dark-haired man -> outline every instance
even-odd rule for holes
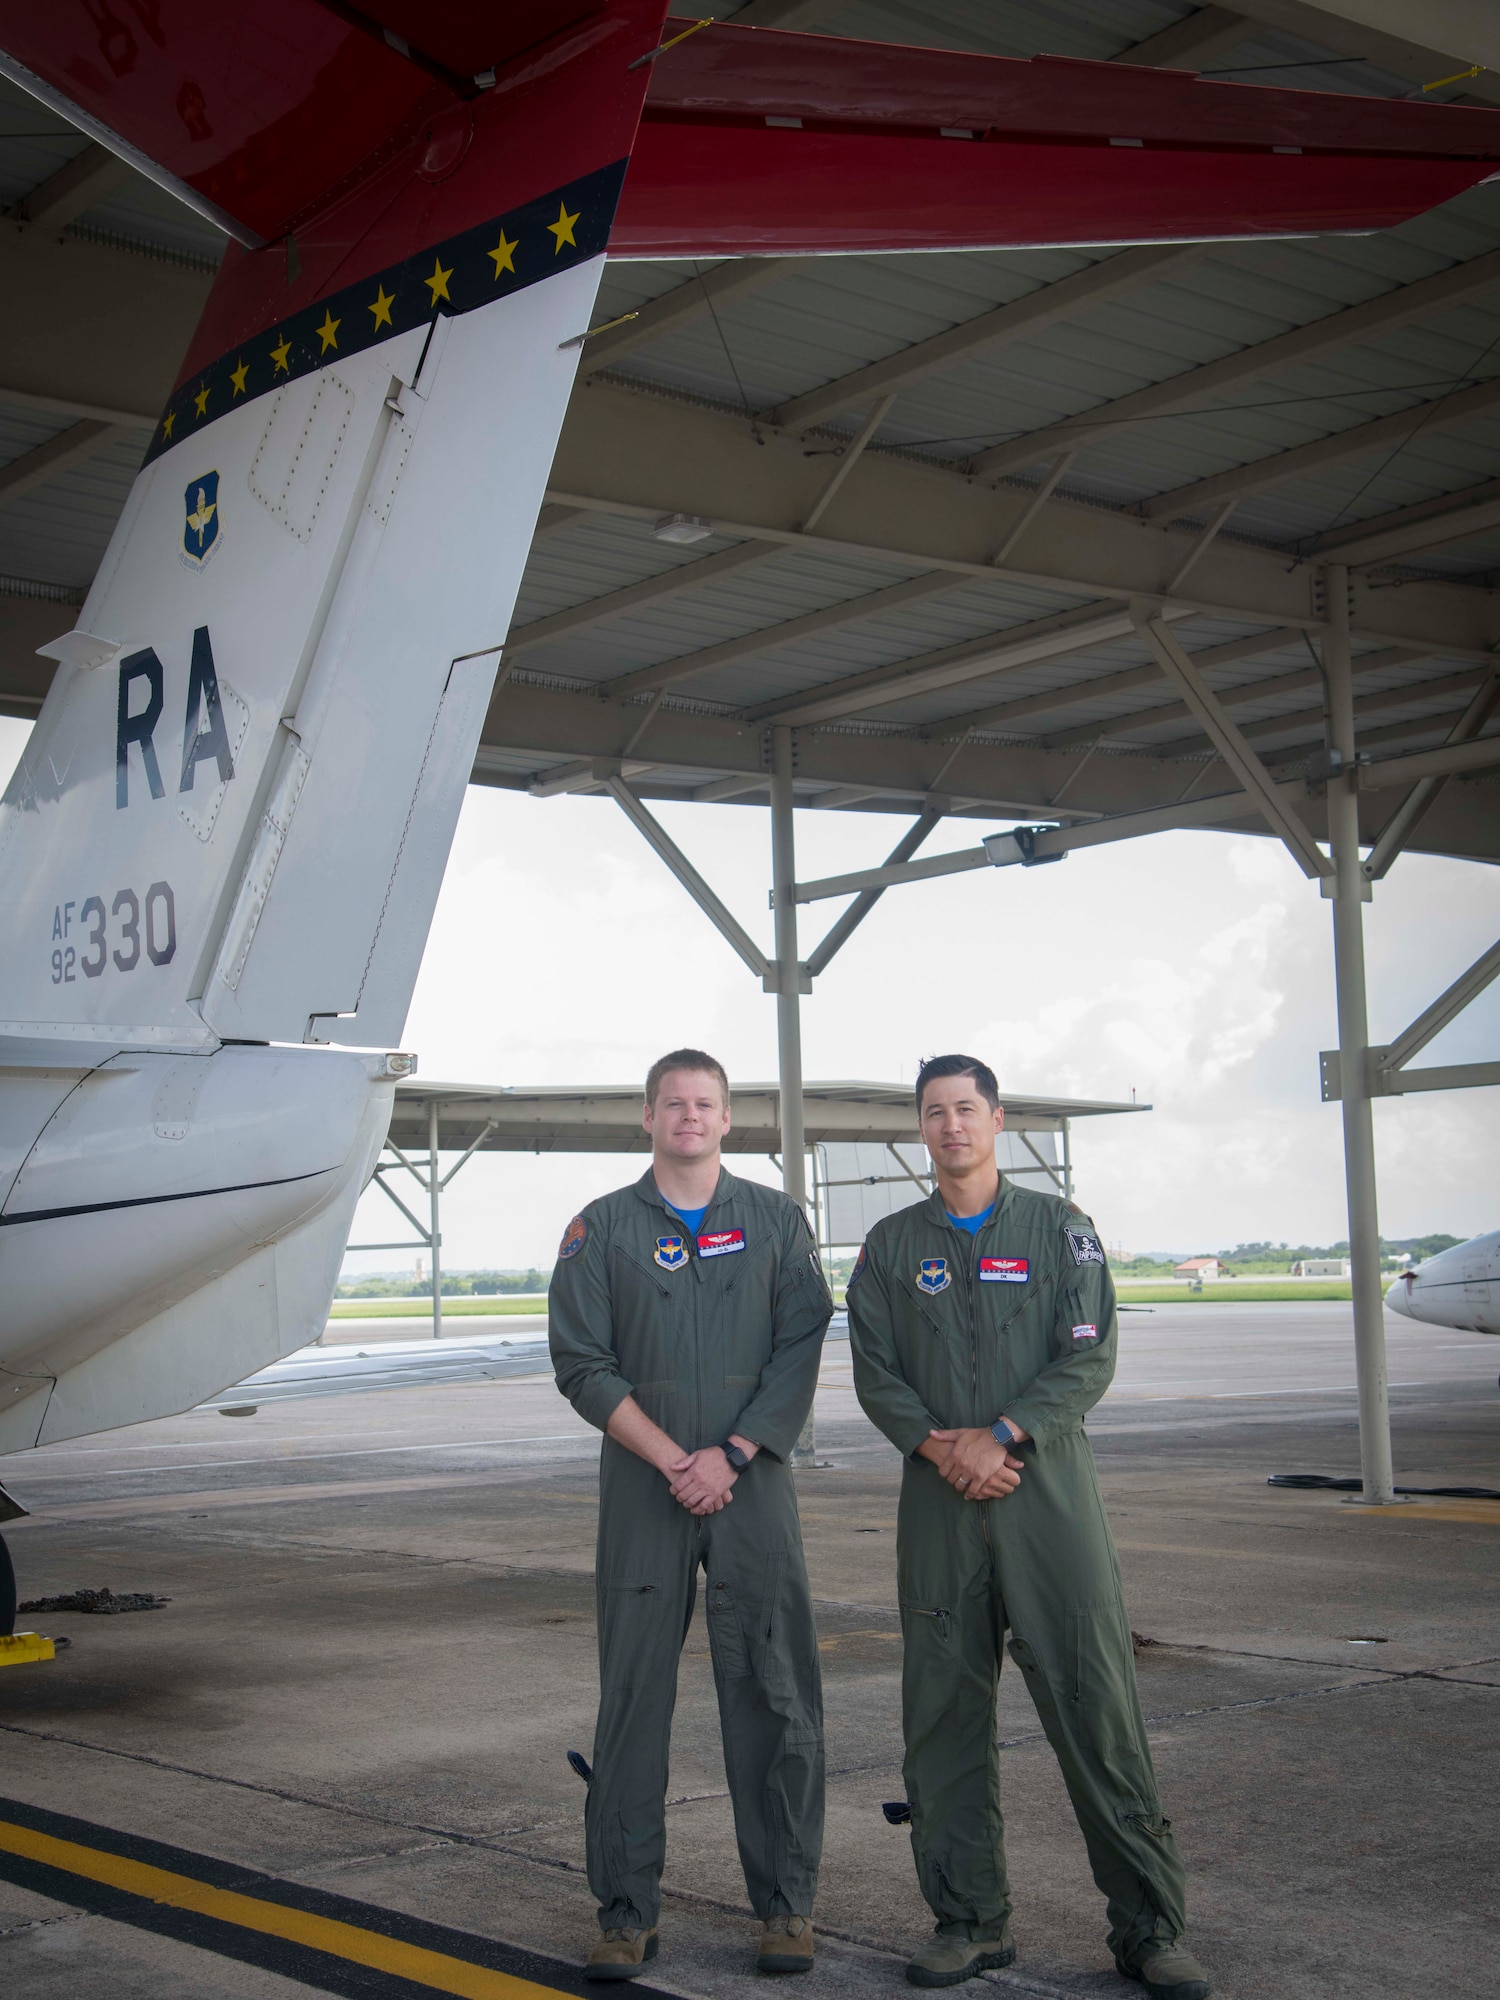
[[[652,1140],[652,1166],[639,1181],[588,1205],[564,1232],[549,1297],[550,1342],[559,1387],[582,1417],[604,1431],[596,1573],[601,1694],[586,1820],[587,1862],[602,1932],[585,1968],[590,1979],[631,1979],[656,1955],[670,1730],[679,1657],[695,1602],[699,1568],[708,1570],[707,1621],[738,1844],[752,1906],[761,1922],[757,1969],[770,1973],[807,1972],[813,1963],[812,1913],[823,1826],[822,1708],[817,1646],[789,1458],[812,1402],[831,1301],[804,1212],[783,1193],[724,1172],[719,1151],[731,1119],[726,1071],[703,1050],[678,1049],[653,1064],[646,1083],[643,1123]]]
[[[1005,1123],[994,1072],[972,1057],[948,1055],[923,1064],[915,1087],[919,1127],[936,1171],[934,1195],[875,1224],[848,1287],[855,1384],[863,1409],[904,1455],[896,1553],[904,1639],[905,1770],[919,1883],[937,1924],[906,1970],[916,1986],[951,1986],[1014,1959],[1001,1818],[995,1704],[1005,1631],[1060,1764],[1109,1915],[1116,1966],[1156,2000],[1206,2000],[1210,1983],[1180,1941],[1185,1923],[1183,1868],[1159,1799],[1137,1693],[1120,1575],[1082,1423],[1113,1377],[1116,1348],[1115,1296],[1094,1223],[1068,1200],[1015,1187],[998,1175],[994,1141]]]

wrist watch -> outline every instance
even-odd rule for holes
[[[991,1434],[997,1443],[1008,1449],[1014,1449],[1018,1442],[1006,1419],[1002,1418],[990,1426]]]
[[[720,1447],[723,1452],[730,1467],[737,1473],[743,1472],[751,1462],[750,1456],[737,1445],[731,1442],[726,1442]]]

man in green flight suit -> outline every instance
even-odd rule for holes
[[[951,1985],[1012,1961],[995,1709],[1004,1633],[1059,1761],[1108,1913],[1116,1968],[1157,2000],[1206,2000],[1210,1983],[1181,1942],[1185,1921],[1183,1868],[1159,1799],[1136,1688],[1119,1568],[1082,1423],[1114,1375],[1117,1329],[1113,1287],[1093,1222],[1070,1202],[1005,1183],[995,1164],[995,1138],[1004,1122],[994,1073],[980,1061],[956,1054],[924,1063],[915,1086],[919,1126],[936,1172],[934,1195],[875,1224],[847,1288],[855,1383],[861,1406],[904,1456],[896,1561],[904,1640],[905,1772],[919,1885],[938,1922],[907,1968],[909,1981],[924,1988]]]
[[[652,1140],[652,1166],[638,1182],[588,1205],[564,1233],[549,1296],[549,1337],[559,1387],[582,1417],[603,1430],[596,1576],[601,1693],[586,1819],[587,1865],[602,1934],[585,1967],[590,1979],[631,1979],[655,1956],[665,1842],[665,1790],[678,1661],[694,1608],[699,1568],[708,1571],[707,1622],[737,1839],[751,1904],[762,1924],[756,1967],[766,1973],[807,1972],[813,1963],[812,1911],[821,1848],[824,1778],[820,1668],[789,1457],[811,1406],[831,1301],[804,1212],[782,1192],[725,1173],[719,1151],[731,1119],[725,1070],[702,1050],[680,1049],[651,1066],[642,1121]]]

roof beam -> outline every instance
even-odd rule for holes
[[[1093,604],[1056,614],[840,679],[803,695],[761,704],[744,710],[745,721],[812,725],[879,708],[966,681],[1071,653],[1122,637],[1132,629],[1128,607]]]
[[[1140,511],[1147,520],[1167,521],[1210,512],[1230,498],[1243,498],[1291,479],[1318,473],[1334,465],[1390,445],[1402,445],[1417,435],[1492,413],[1500,404],[1500,374],[1491,379],[1455,393],[1266,457],[1155,496],[1142,504]]]
[[[1240,46],[1256,32],[1243,14],[1217,5],[1205,6],[1113,58],[1118,64],[1196,70],[1215,56]]]
[[[799,269],[806,260],[795,257],[760,258],[748,257],[726,261],[638,307],[629,322],[587,338],[579,365],[579,378],[586,378],[612,366],[636,348],[665,337],[722,306],[760,290]]]
[[[1417,702],[1471,693],[1484,669],[1473,670],[1392,689],[1378,690],[1355,699],[1354,709],[1356,717],[1386,714]],[[1240,725],[1246,739],[1257,739],[1286,733],[1290,730],[1323,727],[1324,713],[1321,705]],[[1268,699],[1319,684],[1319,676],[1311,671],[1220,693],[1220,701]],[[1199,739],[1185,736],[1149,746],[1155,753],[1172,756],[1191,754],[1202,748]],[[1400,726],[1408,732],[1414,727],[1442,727],[1442,717],[1409,720]],[[1356,673],[1381,658],[1367,654],[1353,664]],[[1160,719],[1176,719],[1163,712]]]
[[[1420,779],[1388,819],[1363,866],[1363,872],[1370,881],[1381,880],[1408,843],[1416,827],[1431,808],[1447,779],[1439,776]],[[1483,679],[1465,710],[1445,739],[1449,744],[1467,741],[1478,735],[1500,703],[1500,666]]]
[[[1118,434],[1131,426],[1172,415],[1279,370],[1290,368],[1451,306],[1500,283],[1500,251],[1493,251],[1214,361],[1199,366],[975,455],[966,468],[972,474],[998,478],[1062,451]]]
[[[901,390],[942,369],[1013,340],[1033,336],[1087,309],[1198,259],[1203,253],[1202,246],[1154,245],[1123,250],[1012,301],[971,318],[943,332],[836,379],[771,411],[766,421],[802,432],[849,408]]]
[[[1382,789],[1404,785],[1411,780],[1431,776],[1446,776],[1493,768],[1500,764],[1500,734],[1479,740],[1448,744],[1432,750],[1393,758],[1359,768],[1359,783],[1362,790]]]
[[[777,543],[748,541],[706,557],[676,566],[652,577],[512,629],[505,642],[504,655],[511,659],[615,618],[655,606],[733,574],[782,551]]]
[[[60,228],[101,200],[132,175],[131,166],[97,142],[92,142],[21,199],[11,210],[12,218],[38,228]]]
[[[1434,0],[1434,5],[1416,8],[1401,0],[1237,0],[1238,8],[1248,19],[1342,54],[1358,57],[1422,86],[1482,57],[1457,52],[1453,44],[1474,45],[1460,23],[1466,13],[1471,31],[1481,9],[1490,14],[1485,0]],[[1461,94],[1490,103],[1500,102],[1500,77],[1487,74],[1465,81]]]
[[[1352,565],[1379,564],[1486,532],[1500,525],[1500,480],[1494,480],[1368,519],[1321,535],[1301,547],[1304,555],[1334,555],[1338,561]]]
[[[211,274],[58,233],[0,219],[0,352],[3,356],[7,397],[17,391],[29,406],[100,421],[141,422],[149,431],[172,390],[179,366],[213,282]]]
[[[605,787],[667,867],[752,972],[765,981],[772,973],[772,964],[672,839],[619,776],[606,778]]]
[[[731,664],[895,610],[954,587],[958,580],[946,572],[930,572],[740,636],[601,683],[600,693],[623,701],[645,691],[655,691],[700,673]]]
[[[1252,798],[1268,825],[1276,832],[1310,880],[1332,875],[1333,866],[1299,820],[1287,809],[1271,776],[1202,678],[1192,661],[1158,617],[1139,620],[1140,632],[1157,656],[1166,676],[1181,689],[1183,697],[1228,767]]]
[[[0,468],[0,506],[7,505],[33,489],[57,477],[71,467],[98,455],[122,438],[140,435],[133,429],[84,419]]]
[[[1188,718],[1194,713],[1185,702],[1177,701],[1114,718],[1105,724],[1079,725],[1041,738],[1048,748],[1064,748],[1100,736],[1112,741],[1121,741],[1137,731]],[[1267,698],[1322,684],[1318,668],[1313,666],[1215,691],[1220,702],[1227,705]],[[1353,663],[1353,673],[1394,669],[1426,657],[1420,649],[1393,648],[1359,656]],[[1191,656],[1198,669],[1217,664],[1206,651]],[[1172,755],[1198,746],[1189,739],[1173,740]]]
[[[719,412],[598,382],[568,413],[554,462],[550,499],[652,524],[671,511],[700,515],[728,538],[773,540],[842,559],[853,557],[932,578],[919,588],[943,588],[939,572],[953,579],[1006,577],[1077,599],[1164,602],[1166,581],[1180,564],[1185,538],[1125,512],[1054,499],[1035,517],[1027,531],[1025,563],[997,567],[990,558],[1029,501],[1016,489],[990,489],[941,466],[870,452],[839,500],[840,536],[799,530],[826,474],[793,440],[775,434],[758,443],[743,413]],[[1288,625],[1317,632],[1324,618],[1315,594],[1317,566],[1219,536],[1172,604],[1257,625]],[[1377,595],[1355,577],[1355,631],[1378,644],[1407,643],[1446,657],[1487,659],[1500,631],[1500,610],[1483,591],[1423,578]],[[683,660],[617,680],[609,691],[622,696],[689,668]]]
[[[1145,665],[958,715],[932,727],[928,733],[950,739],[969,730],[991,728],[1004,729],[1034,714],[1055,712],[1078,702],[1110,697],[1161,682],[1160,668],[1154,663]],[[1299,627],[1279,627],[1211,648],[1202,649],[1191,656],[1200,670],[1230,664],[1277,650],[1303,637]],[[1087,741],[1108,733],[1110,725],[1080,725],[1041,740],[1051,746]]]

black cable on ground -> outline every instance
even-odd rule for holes
[[[1363,1481],[1356,1477],[1339,1477],[1310,1473],[1279,1473],[1268,1477],[1267,1484],[1274,1487],[1323,1490],[1358,1491],[1362,1489]],[[1465,1486],[1439,1487],[1418,1487],[1398,1485],[1393,1489],[1396,1494],[1455,1499],[1470,1499],[1500,1501],[1500,1491],[1488,1488]]]

